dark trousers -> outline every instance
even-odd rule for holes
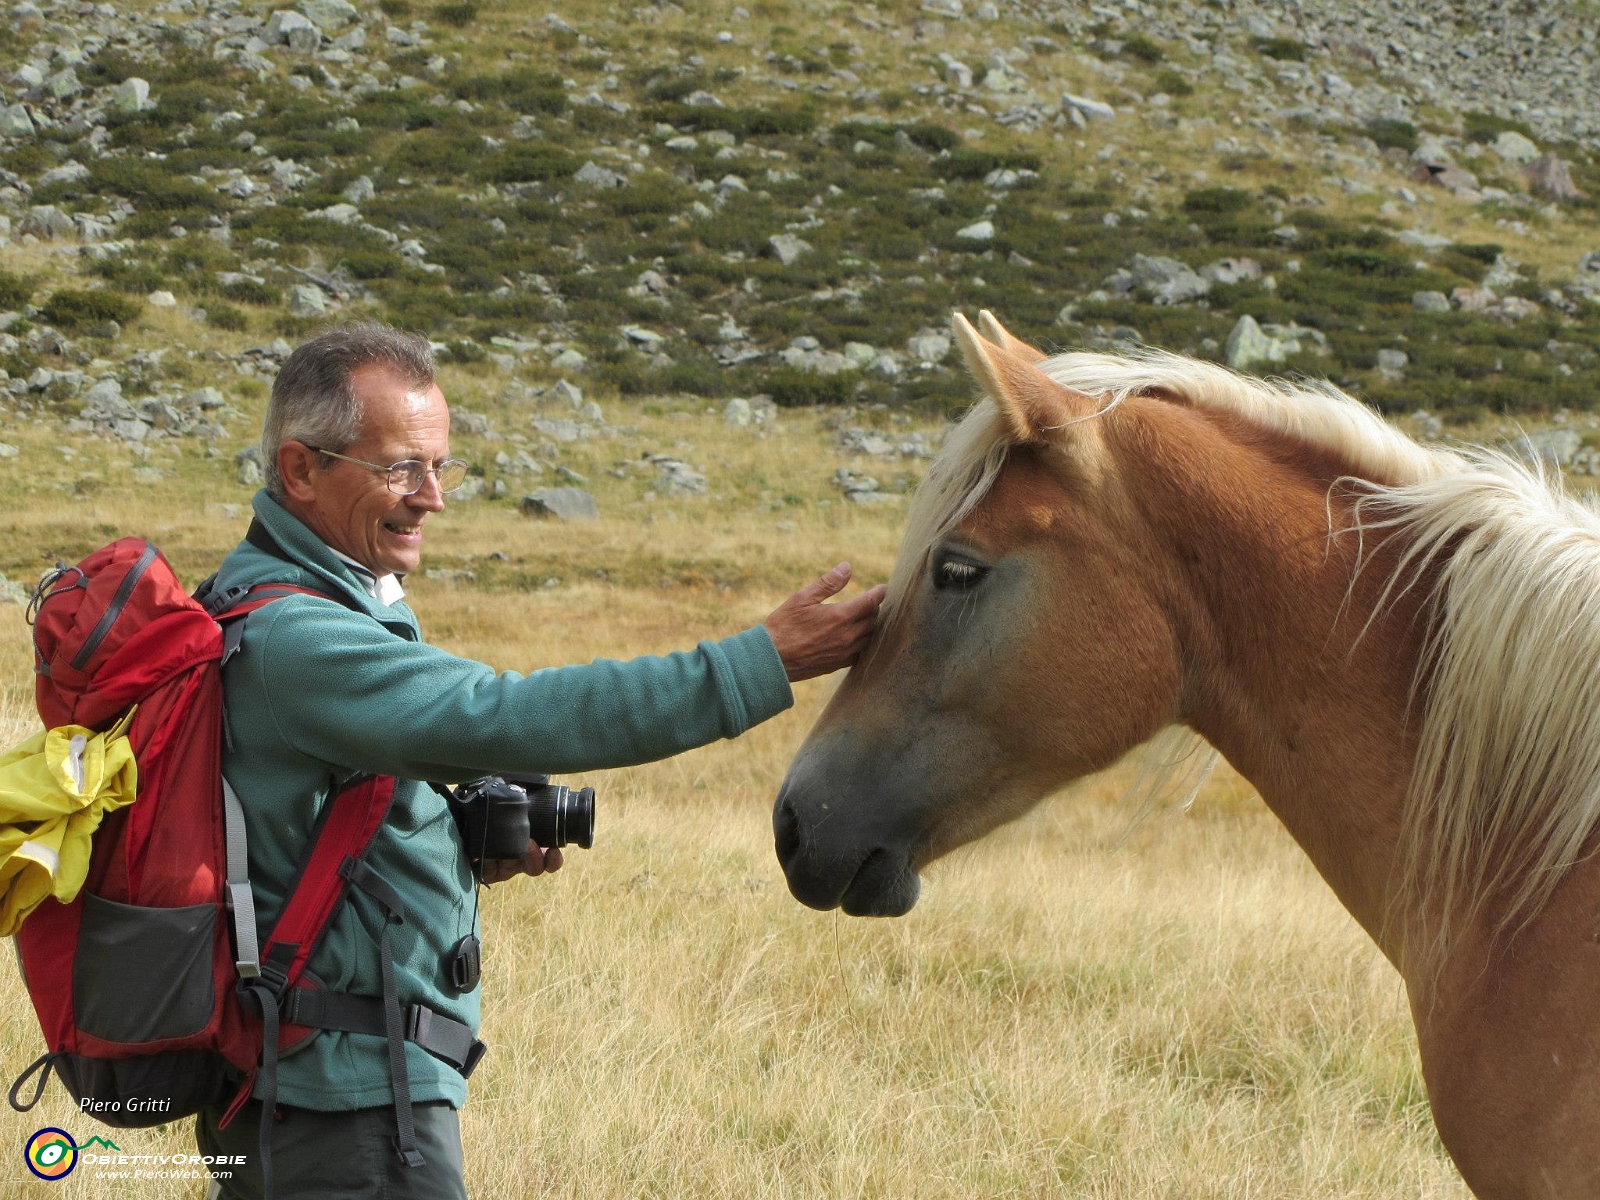
[[[271,1138],[274,1200],[466,1200],[458,1115],[446,1102],[416,1103],[414,1113],[417,1144],[427,1163],[420,1168],[408,1168],[400,1161],[393,1144],[396,1128],[392,1106],[344,1112],[325,1112],[280,1105]],[[216,1128],[223,1109],[206,1109],[196,1119],[196,1140],[201,1155],[245,1155],[245,1165],[214,1166],[213,1172],[232,1171],[230,1178],[214,1178],[207,1200],[261,1200],[263,1189],[259,1147],[260,1102],[249,1101],[225,1130]]]

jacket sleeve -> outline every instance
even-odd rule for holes
[[[747,730],[790,706],[794,700],[771,636],[759,626],[719,641],[702,641],[693,651],[539,670],[527,675],[504,671],[395,634],[377,622],[326,601],[298,597],[278,601],[263,612],[265,628],[246,632],[258,650],[239,665],[260,674],[256,680],[279,739],[298,752],[347,769],[450,783],[500,771],[565,773],[652,761]]]

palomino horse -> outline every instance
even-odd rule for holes
[[[1600,813],[1600,518],[1499,456],[1420,447],[1332,387],[1265,383],[1171,355],[1040,354],[982,315],[983,338],[958,315],[955,334],[986,396],[954,431],[915,500],[880,629],[800,749],[775,804],[776,848],[793,895],[814,908],[899,916],[915,905],[922,865],[1014,818],[1063,783],[1104,767],[1172,723],[1199,733],[1251,782],[1405,979],[1437,1129],[1466,1180],[1480,1197],[1600,1198],[1600,867],[1592,856]]]

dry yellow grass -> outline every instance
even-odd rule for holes
[[[1399,983],[1272,818],[1237,777],[1221,774],[1187,815],[1158,814],[1119,846],[1129,813],[1119,800],[1132,772],[1123,767],[1042,806],[1029,818],[932,870],[922,904],[907,919],[857,921],[800,907],[787,894],[770,846],[770,800],[790,756],[825,698],[823,682],[801,687],[797,708],[738,741],[591,779],[600,791],[599,842],[552,879],[520,880],[485,892],[486,1038],[492,1046],[463,1115],[468,1175],[475,1196],[629,1197],[1462,1197],[1466,1194],[1433,1135]],[[413,598],[433,641],[508,667],[664,650],[759,619],[787,588],[842,555],[857,560],[867,578],[888,570],[899,513],[822,509],[798,467],[809,501],[788,515],[703,500],[650,504],[611,480],[613,518],[579,529],[531,525],[505,512],[461,504],[430,533],[430,565],[483,564],[493,548],[525,560],[528,582],[510,574],[484,586],[416,580]],[[73,552],[127,529],[154,535],[195,579],[240,534],[242,521],[204,506],[244,498],[203,460],[148,488],[107,481],[91,498],[8,483],[7,569]],[[766,461],[773,447],[729,442],[714,418],[672,423],[706,452],[727,458],[728,479],[807,462],[822,477],[822,433],[811,416],[792,416],[783,461]],[[32,1115],[0,1112],[0,1197],[39,1195],[19,1156],[26,1135],[48,1123],[82,1139],[103,1130],[75,1113],[58,1087]],[[29,731],[27,633],[15,607],[0,607],[0,745]],[[719,566],[660,587],[659,571],[637,572],[633,583],[569,577],[559,587],[543,588],[545,561],[760,564],[718,587]],[[0,1076],[9,1079],[39,1052],[38,1033],[14,968],[0,966]],[[63,1197],[198,1197],[197,1183],[98,1180],[83,1166],[53,1192]],[[187,1152],[189,1123],[112,1135],[128,1153]],[[654,417],[629,411],[615,418],[647,426]]]

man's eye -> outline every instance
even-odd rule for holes
[[[936,590],[966,590],[978,584],[988,573],[988,568],[966,559],[954,557],[945,557],[935,563],[933,580]]]

